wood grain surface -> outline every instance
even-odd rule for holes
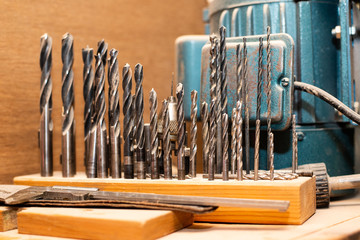
[[[2,0],[0,12],[0,70],[1,74],[0,83],[0,160],[2,164],[0,170],[0,183],[11,183],[13,176],[39,172],[40,165],[37,135],[40,116],[39,108],[40,80],[39,54],[40,44],[40,36],[47,32],[53,39],[53,60],[52,79],[53,83],[54,161],[54,170],[60,170],[59,158],[61,139],[61,61],[61,38],[64,33],[69,32],[74,36],[74,67],[75,109],[77,153],[77,169],[83,169],[83,124],[82,67],[81,49],[88,45],[96,50],[97,42],[103,38],[109,43],[109,49],[114,48],[119,49],[119,63],[120,69],[127,62],[133,67],[138,62],[142,63],[144,67],[145,122],[149,122],[148,98],[151,87],[156,90],[160,101],[170,94],[170,82],[174,68],[174,41],[179,36],[187,34],[202,34],[204,27],[202,21],[202,9],[206,4],[205,0],[159,0],[155,1],[141,0],[136,1],[114,0],[99,1],[95,0],[86,0],[70,1],[60,0],[52,1],[40,0],[36,1],[24,0]],[[120,100],[123,92],[120,88]]]
[[[17,214],[18,208],[12,207],[10,207],[0,206],[0,232],[11,230],[17,228]]]

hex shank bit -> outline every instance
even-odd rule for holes
[[[243,69],[243,79],[244,85],[243,92],[242,92],[244,100],[245,116],[245,154],[246,158],[245,161],[246,169],[246,173],[249,174],[250,172],[250,122],[249,117],[250,119],[249,112],[249,103],[250,105],[249,98],[249,84],[247,78],[247,74],[248,68],[247,70],[248,64],[247,53],[246,38],[243,38],[243,62],[244,66]]]
[[[171,151],[170,132],[170,121],[169,116],[168,101],[164,100],[163,103],[164,112],[163,131],[163,141],[162,139],[164,154],[164,178],[167,179],[172,179],[172,170]]]
[[[67,32],[62,39],[62,60],[63,64],[62,73],[62,100],[63,104],[62,113],[62,151],[61,155],[62,169],[62,173],[63,177],[72,177],[76,174],[75,137],[75,131],[74,108],[74,90],[73,86],[74,76],[72,68],[74,59],[73,50],[73,36]]]
[[[41,172],[41,176],[45,177],[53,175],[53,147],[52,140],[53,124],[51,116],[52,110],[52,81],[51,77],[52,59],[52,38],[45,34],[40,38],[40,67],[41,71],[40,88],[40,125],[39,136],[40,150]]]
[[[178,83],[176,90],[177,100],[177,107],[178,127],[178,133],[177,137],[178,147],[177,159],[178,171],[178,180],[185,180],[185,161],[184,157],[185,141],[185,131],[184,110],[184,105],[183,101],[184,95],[184,89],[182,83]]]
[[[143,116],[144,108],[143,89],[142,85],[143,79],[143,66],[140,64],[136,64],[135,69],[134,76],[136,84],[135,103],[136,114],[135,123],[136,126],[135,135],[137,147],[136,152],[137,150],[137,179],[146,179],[145,158],[145,150],[144,145],[145,141],[144,130],[144,123]]]
[[[149,100],[150,104],[150,129],[151,149],[151,179],[159,179],[159,170],[157,158],[158,144],[157,121],[158,123],[157,110],[158,104],[157,99],[157,95],[154,89],[153,88],[150,92]]]
[[[224,181],[228,181],[229,179],[229,166],[228,147],[228,140],[229,142],[228,135],[228,130],[227,132],[228,126],[228,117],[227,113],[223,113],[222,116],[222,127],[224,131],[223,132],[222,138],[223,146],[223,151],[222,149],[223,155],[222,159],[223,163],[223,179]]]
[[[209,152],[209,115],[208,104],[205,102],[203,102],[201,106],[202,127],[202,131],[203,147],[203,172],[206,173],[208,172]]]
[[[191,111],[190,118],[191,116],[190,136],[190,159],[191,169],[190,173],[192,178],[196,177],[196,162],[197,146],[197,142],[196,144],[197,138],[197,92],[198,91],[194,90],[191,93]]]
[[[236,107],[236,148],[237,172],[237,180],[242,181],[243,179],[243,158],[242,135],[242,128],[243,122],[241,109],[241,105],[240,101],[238,101]]]
[[[209,181],[214,180],[215,174],[215,154],[216,142],[215,138],[216,132],[216,122],[215,124],[216,118],[215,107],[216,101],[216,97],[211,100],[210,109],[210,132],[209,145],[210,143],[209,152],[208,172],[208,179]]]
[[[236,119],[237,115],[236,108],[233,108],[231,118],[231,158],[231,174],[235,174],[236,173],[237,153],[237,124]]]
[[[117,57],[119,52],[115,49],[111,49],[110,54],[108,74],[109,92],[109,98],[108,96],[109,104],[109,134],[110,166],[110,173],[112,178],[121,178],[121,154],[120,131],[121,131],[119,118],[120,116],[120,112],[119,93],[118,89],[119,85],[119,69]]]
[[[131,95],[132,81],[132,74],[131,69],[129,64],[126,64],[123,68],[122,73],[123,79],[122,83],[123,93],[123,112],[124,116],[123,121],[123,136],[124,142],[123,146],[124,154],[123,152],[124,158],[124,176],[126,179],[130,179],[134,178],[134,168],[132,160],[131,147],[131,141],[130,137],[131,131],[131,123],[132,101],[133,99]]]
[[[222,26],[221,26],[219,30],[220,39],[219,50],[219,61],[220,69],[221,89],[221,112],[223,113],[227,113],[227,101],[228,103],[227,96],[227,72],[226,53],[226,49],[227,51],[226,44],[226,27]]]

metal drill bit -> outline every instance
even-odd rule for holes
[[[75,141],[75,132],[74,109],[74,90],[73,86],[74,76],[72,68],[74,59],[73,50],[73,36],[67,32],[62,39],[62,60],[63,64],[62,73],[62,100],[63,104],[62,113],[62,152],[61,156],[62,168],[62,173],[63,177],[72,177],[76,174]]]
[[[215,174],[215,156],[216,142],[215,138],[216,132],[216,122],[215,124],[216,118],[215,108],[216,102],[216,97],[211,100],[210,109],[210,126],[209,151],[208,171],[208,180],[214,180]]]
[[[134,168],[132,160],[131,149],[131,125],[132,101],[133,99],[131,95],[132,81],[132,72],[129,64],[125,64],[122,71],[123,81],[122,80],[123,96],[123,112],[124,116],[123,121],[123,126],[124,154],[124,176],[126,179],[130,179],[134,178]]]
[[[236,107],[236,153],[237,159],[236,157],[237,163],[237,180],[242,181],[243,179],[243,160],[242,162],[243,156],[242,137],[242,127],[243,123],[242,114],[241,110],[242,110],[240,101],[238,101]]]
[[[157,100],[157,95],[154,89],[153,88],[150,92],[149,100],[150,104],[150,120],[151,150],[151,179],[159,179],[159,171],[157,159],[158,143],[157,123],[158,119],[157,114],[157,109],[158,105]]]
[[[270,145],[271,125],[271,54],[270,35],[270,28],[268,25],[267,30],[267,46],[266,50],[267,60],[267,78],[266,76],[267,82],[267,93],[266,91],[267,97],[267,137],[268,135],[267,144],[267,160],[268,170],[271,166],[271,163],[270,165],[271,159]]]
[[[151,173],[151,146],[150,129],[150,125],[151,124],[147,123],[145,125],[144,123],[144,128],[145,146],[145,151],[146,167],[146,171],[147,173]]]
[[[223,149],[222,148],[223,155],[222,159],[223,163],[223,179],[224,181],[228,181],[229,179],[229,162],[228,149],[229,145],[228,140],[229,142],[228,135],[228,130],[227,132],[228,126],[228,117],[227,113],[223,113],[222,116],[222,127],[224,130],[222,135]]]
[[[135,135],[137,146],[137,179],[146,179],[145,158],[145,153],[144,144],[145,140],[144,133],[144,123],[143,116],[144,108],[143,89],[142,85],[143,79],[143,66],[140,64],[136,64],[135,69],[134,76],[136,84],[135,102],[136,116],[136,121],[135,119],[136,125]]]
[[[205,102],[203,102],[201,106],[202,127],[202,131],[203,147],[203,172],[206,173],[208,172],[209,152],[209,115],[208,104]]]
[[[164,172],[164,146],[163,139],[164,129],[163,129],[165,118],[165,108],[168,107],[168,103],[167,100],[164,99],[162,102],[162,108],[161,106],[159,117],[157,126],[158,126],[159,141],[158,154],[157,158],[158,158],[159,167],[159,171],[160,173]]]
[[[210,41],[211,45],[210,52],[211,59],[210,60],[210,98],[213,99],[216,97],[216,93],[217,69],[217,48],[218,48],[216,39],[217,39],[215,35],[211,35],[210,37]]]
[[[178,83],[176,90],[177,100],[177,107],[178,127],[178,135],[177,139],[178,145],[177,162],[178,168],[178,180],[185,180],[185,161],[184,157],[185,139],[185,132],[184,111],[184,105],[183,101],[184,95],[184,90],[183,85],[182,83]]]
[[[256,121],[255,137],[255,141],[254,152],[255,153],[254,160],[254,180],[257,181],[258,179],[259,161],[259,155],[260,137],[260,121],[258,118]]]
[[[270,172],[270,180],[273,181],[274,179],[274,144],[273,140],[274,140],[273,134],[274,133],[270,132],[269,137],[269,148],[270,164],[270,168],[269,166]]]
[[[221,88],[221,112],[223,113],[227,113],[227,72],[226,53],[226,49],[227,51],[226,44],[226,27],[222,26],[221,25],[219,32],[220,37],[219,54],[220,61],[219,62],[220,68]]]
[[[236,53],[237,67],[236,69],[237,73],[236,78],[237,76],[237,92],[236,97],[237,101],[243,101],[242,93],[243,89],[243,53],[243,49],[240,44],[236,46]]]
[[[136,111],[135,94],[131,96],[132,98],[131,110],[130,115],[130,148],[131,154],[130,152],[131,158],[131,159],[133,166],[133,168],[134,174],[137,170],[137,161],[138,157],[137,150],[136,128],[135,121],[136,115]]]
[[[216,138],[216,173],[221,173],[222,171],[222,126],[221,119],[222,121],[221,114],[221,110],[222,112],[221,105],[221,78],[220,73],[220,71],[221,73],[219,61],[217,64],[216,83],[216,100],[217,98],[215,109],[216,107],[216,123],[217,127]],[[215,39],[216,45],[217,46],[216,51],[216,55],[219,56],[219,48],[218,39]],[[217,57],[218,61],[219,57]]]
[[[292,117],[292,172],[295,173],[298,168],[298,156],[297,154],[298,150],[297,141],[296,124],[296,116],[295,113]]]
[[[245,111],[245,149],[246,157],[245,161],[246,169],[246,173],[249,174],[250,172],[250,122],[249,117],[250,119],[249,112],[249,103],[250,105],[249,98],[249,93],[248,95],[249,89],[249,84],[247,80],[248,63],[247,54],[246,38],[243,38],[243,47],[244,53],[243,51],[244,56],[243,61],[244,66],[243,73],[243,80],[244,86],[242,94],[243,94]]]
[[[107,57],[108,45],[104,40],[103,38],[102,40],[98,42],[97,56],[99,53],[101,58],[101,59],[104,66],[104,70],[105,69]]]
[[[52,141],[53,123],[51,118],[52,108],[52,81],[51,77],[52,59],[52,38],[45,34],[40,38],[40,66],[41,70],[40,89],[40,115],[41,113],[39,137],[40,147],[41,171],[41,176],[45,177],[53,175],[53,146]]]
[[[192,178],[196,177],[196,162],[197,146],[197,142],[196,144],[197,138],[197,92],[198,91],[194,90],[191,93],[191,117],[190,136],[190,145],[191,143],[190,152],[190,159],[191,169],[190,173]]]
[[[231,174],[235,174],[236,172],[237,150],[237,126],[236,119],[237,115],[236,108],[233,108],[231,118]]]
[[[121,154],[120,131],[121,131],[119,118],[120,116],[120,108],[118,87],[119,85],[119,69],[117,57],[119,52],[115,49],[112,49],[109,54],[110,55],[109,64],[108,74],[109,92],[109,98],[108,96],[109,104],[109,131],[110,139],[109,137],[110,161],[110,171],[112,178],[121,178]]]
[[[163,103],[164,113],[163,128],[163,139],[162,139],[164,155],[164,178],[167,179],[172,179],[172,170],[171,151],[170,132],[170,124],[169,126],[170,121],[169,116],[168,101],[164,100]]]

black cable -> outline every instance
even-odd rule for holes
[[[350,119],[360,125],[360,115],[347,106],[339,100],[327,92],[315,86],[306,83],[300,82],[296,82],[295,80],[294,85],[295,89],[304,91],[317,97],[318,97],[326,102]]]

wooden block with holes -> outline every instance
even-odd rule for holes
[[[202,215],[195,215],[195,221],[211,222],[246,223],[275,224],[301,224],[314,214],[316,209],[316,195],[315,178],[306,177],[302,177],[292,180],[277,180],[273,181],[263,180],[256,181],[246,180],[240,182],[235,180],[227,181],[218,180],[210,181],[200,178],[184,180],[185,181],[173,180],[166,180],[162,179],[158,180],[118,179],[87,179],[83,173],[79,173],[73,178],[62,178],[60,172],[56,172],[53,177],[41,177],[37,174],[18,177],[14,178],[14,183],[18,184],[36,186],[51,186],[60,185],[67,186],[96,187],[104,191],[136,192],[178,195],[208,196],[215,197],[243,198],[258,199],[281,200],[286,200],[290,201],[289,209],[285,212],[280,212],[275,210],[257,209],[237,208],[221,207],[214,212]]]

